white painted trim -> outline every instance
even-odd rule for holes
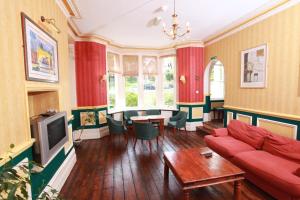
[[[208,46],[223,39],[227,37],[243,30],[266,19],[289,8],[299,3],[300,3],[300,0],[290,0],[290,1],[277,8],[276,8],[269,12],[254,19],[249,22],[234,29],[225,34],[223,34],[221,33],[227,30],[231,28],[229,27],[233,27],[237,24],[242,22],[237,22],[236,24],[229,26],[223,29],[214,35],[222,34],[222,35],[205,44],[205,46]],[[207,41],[210,39],[208,38],[203,41]]]
[[[79,11],[75,4],[72,0],[66,0],[71,9],[75,16],[71,16],[69,12],[66,7],[62,1],[63,0],[55,0],[55,1],[63,13],[67,18],[71,18],[71,17],[79,19],[81,18]]]
[[[209,113],[203,113],[203,120],[204,122],[211,121],[211,114]]]
[[[186,130],[189,131],[196,131],[196,127],[199,126],[203,126],[203,122],[186,122]]]
[[[248,115],[242,114],[237,113],[236,115],[236,119],[239,120],[239,117],[245,117],[250,118],[250,125],[252,125],[252,116]]]
[[[49,186],[55,189],[59,192],[60,191],[69,175],[77,160],[75,152],[75,149],[73,148],[67,157],[51,179],[48,184]],[[50,192],[51,188],[47,187],[42,191],[45,192]]]
[[[71,17],[68,11],[64,5],[61,0],[55,0],[56,3],[60,9],[67,18]]]
[[[262,118],[257,118],[257,126],[260,127],[260,123],[258,122],[263,121],[264,121],[276,124],[285,126],[289,127],[294,128],[294,132],[293,139],[297,140],[297,135],[298,129],[297,125],[286,123],[273,120],[266,119]]]
[[[233,116],[233,112],[227,112],[227,126],[230,122],[230,120],[228,120],[228,115],[230,115],[232,120],[234,119]]]
[[[100,136],[100,138],[104,137],[108,135],[109,135],[109,131],[108,126],[103,127],[99,128]]]
[[[82,135],[81,134],[81,139],[85,140],[92,139],[99,139],[100,137],[100,132],[99,128],[95,128],[93,129],[84,129]],[[77,131],[73,131],[74,136],[74,140],[78,138],[80,134],[80,131],[82,130],[75,130]]]

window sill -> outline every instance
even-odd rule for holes
[[[108,109],[108,114],[113,114],[122,112],[132,110],[140,111],[144,111],[153,109],[165,111],[178,111],[178,109],[174,107],[175,108],[167,107],[159,107],[143,108],[134,107],[128,108],[130,107],[127,107],[123,108],[118,108],[112,109]]]

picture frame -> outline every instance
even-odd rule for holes
[[[241,82],[240,84],[241,88],[264,88],[268,85],[266,84],[267,80],[267,61],[268,51],[267,44],[264,44],[250,49],[244,50],[241,53]]]
[[[106,110],[103,111],[98,111],[98,116],[99,124],[101,125],[102,124],[106,124],[107,122],[107,118],[106,120],[107,114]]]
[[[22,11],[21,16],[22,28],[23,38],[24,60],[25,66],[26,80],[30,81],[34,81],[55,83],[59,83],[59,77],[58,54],[58,48],[57,41],[51,35],[46,32],[38,25],[32,20],[24,13]]]
[[[95,112],[80,112],[80,126],[84,127],[89,126],[95,126],[96,124],[96,116]]]

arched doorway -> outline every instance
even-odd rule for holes
[[[205,113],[204,117],[204,121],[208,121],[217,120],[222,122],[223,120],[223,110],[225,90],[225,81],[224,66],[222,62],[220,60],[216,59],[212,59],[208,65],[207,66],[204,73],[204,91],[205,95],[209,95],[209,100],[210,104],[208,103],[209,108],[210,106],[210,111],[209,113]]]

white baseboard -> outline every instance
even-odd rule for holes
[[[60,191],[70,173],[75,164],[77,159],[76,158],[75,149],[73,148],[67,157],[51,179],[48,184],[50,186],[45,188],[43,192],[50,192],[51,188],[50,187],[51,187],[57,190],[58,191]]]
[[[206,122],[207,121],[211,121],[211,114],[209,113],[204,113],[203,117],[203,121]]]
[[[187,122],[186,125],[186,130],[189,131],[196,131],[196,127],[198,126],[202,126],[203,124],[203,122]]]
[[[84,129],[81,136],[81,139],[85,140],[92,139],[99,139],[100,137],[100,133],[99,128],[96,128],[92,129]],[[81,130],[77,130],[73,132],[74,134],[74,140],[79,138],[79,137]]]
[[[83,134],[82,132],[81,138],[82,140],[95,139],[99,139],[105,136],[109,135],[109,131],[107,126],[104,127],[91,129],[84,129]],[[73,132],[74,136],[74,140],[78,138],[80,134],[80,130],[77,130]]]
[[[109,135],[109,131],[108,126],[104,126],[106,127],[102,127],[99,129],[100,133],[100,138],[104,137],[108,135]]]

